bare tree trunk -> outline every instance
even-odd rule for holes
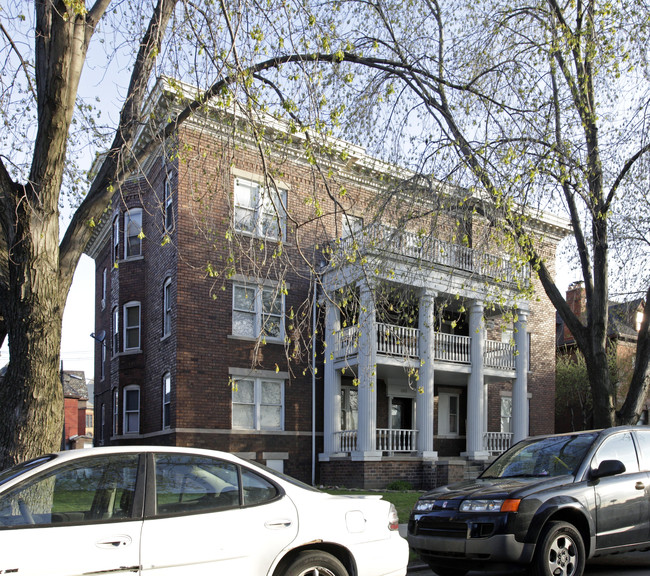
[[[59,448],[63,430],[63,393],[59,373],[62,315],[66,292],[62,294],[59,288],[58,275],[58,213],[50,210],[49,217],[43,210],[33,211],[26,201],[17,206],[15,228],[17,235],[11,251],[9,271],[10,276],[9,291],[3,307],[8,328],[10,360],[4,382],[0,389],[0,406],[4,407],[0,421],[0,470],[24,460]]]

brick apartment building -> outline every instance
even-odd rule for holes
[[[422,488],[463,473],[466,461],[485,460],[521,437],[553,431],[555,313],[534,278],[535,296],[524,301],[516,287],[529,282],[528,270],[489,250],[490,231],[476,197],[465,198],[462,219],[453,203],[436,208],[431,194],[411,200],[420,184],[386,197],[386,190],[397,190],[410,178],[345,142],[329,142],[321,157],[328,167],[312,161],[313,153],[305,134],[269,120],[254,134],[238,124],[237,114],[216,108],[185,123],[172,138],[161,144],[118,191],[87,250],[96,263],[96,321],[95,400],[95,443],[100,444],[165,444],[207,447],[238,453],[310,482],[382,488],[395,478]],[[567,233],[566,222],[549,214],[528,220],[551,264],[558,240]],[[151,94],[149,116],[166,118],[180,107],[163,79]],[[435,198],[454,195],[447,189],[438,188]],[[140,146],[152,142],[143,130]]]

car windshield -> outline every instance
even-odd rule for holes
[[[56,456],[52,454],[36,458],[22,463],[7,469],[0,471],[0,485],[1,485],[41,464],[42,464],[52,459]]]
[[[574,474],[583,460],[587,451],[597,436],[595,432],[570,435],[564,435],[524,441],[517,444],[506,452],[484,471],[480,478],[542,477],[549,477]]]

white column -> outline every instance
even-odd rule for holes
[[[376,360],[376,335],[374,295],[371,287],[364,281],[360,286],[359,332],[358,353],[358,416],[357,451],[351,454],[352,460],[381,460],[381,452],[376,451],[376,414],[377,406],[376,393],[377,371]]]
[[[324,416],[323,428],[324,440],[323,454],[319,457],[321,461],[327,461],[332,454],[339,452],[339,448],[336,443],[336,432],[340,431],[341,413],[341,399],[340,372],[334,368],[334,362],[336,334],[340,329],[340,312],[338,306],[328,299],[325,303],[325,330],[324,339],[325,343],[324,356],[324,402],[323,406]]]
[[[489,459],[489,452],[484,449],[483,439],[486,415],[486,408],[484,390],[484,345],[485,335],[483,315],[484,307],[482,301],[475,301],[470,305],[469,326],[471,341],[470,347],[471,369],[468,384],[466,438],[467,436],[467,451],[461,455],[476,460]]]
[[[436,293],[428,289],[424,289],[420,295],[419,306],[419,352],[421,364],[419,371],[418,392],[416,399],[416,425],[418,431],[416,444],[418,453],[424,458],[433,460],[437,459],[437,454],[434,450],[434,368],[435,346],[434,305]]]
[[[517,353],[515,357],[515,380],[513,388],[512,404],[513,432],[513,442],[517,442],[529,436],[529,410],[527,385],[528,359],[528,341],[527,328],[528,310],[517,309],[516,312],[516,320],[514,326],[514,340]]]

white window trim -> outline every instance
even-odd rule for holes
[[[123,350],[125,352],[141,351],[142,340],[141,304],[137,301],[130,301],[123,305],[123,336],[122,338]],[[138,346],[127,347],[127,343],[128,339],[127,334],[129,330],[133,330],[136,326],[127,326],[128,318],[127,310],[132,308],[137,308],[138,312],[138,321],[137,325],[138,337]]]
[[[283,186],[278,185],[277,190],[270,189],[272,193],[279,202],[273,202],[274,210],[274,215],[278,219],[280,232],[279,236],[264,234],[262,228],[262,218],[265,201],[269,195],[268,188],[264,186],[262,182],[257,180],[236,176],[234,181],[233,200],[233,227],[236,232],[246,235],[277,241],[279,240],[286,241],[286,227],[287,213],[286,208],[288,200],[288,189]],[[239,185],[256,189],[253,201],[254,206],[242,205],[237,203],[237,188]],[[238,223],[236,217],[238,207],[252,212],[253,225],[253,229],[249,230],[238,227]]]
[[[119,306],[115,306],[112,311],[112,323],[111,354],[113,357],[119,354],[120,331],[119,314]]]
[[[438,397],[438,437],[455,438],[459,437],[460,429],[460,393],[444,392],[439,392]],[[449,407],[450,406],[449,399],[455,396],[457,409],[456,427],[456,431],[449,430],[449,418],[450,414]]]
[[[171,285],[172,281],[170,277],[168,277],[163,284],[163,324],[162,337],[164,338],[170,335],[172,330],[172,310]]]
[[[104,310],[106,306],[107,290],[107,270],[108,269],[104,268],[102,274],[102,289],[101,306],[101,310]]]
[[[239,380],[244,380],[253,381],[254,385],[254,398],[253,402],[254,408],[254,428],[249,428],[237,426],[232,421],[232,430],[239,430],[269,431],[283,431],[285,427],[285,380],[280,378],[260,377],[251,376],[247,377],[244,376],[232,379],[233,390],[231,400],[231,407],[237,404],[234,399],[234,395],[236,391],[236,387]],[[281,390],[280,417],[280,426],[277,428],[262,428],[260,423],[261,421],[261,389],[262,381],[279,383]]]
[[[100,343],[101,353],[100,379],[102,382],[105,378],[105,372],[107,356],[107,345],[105,341]]]
[[[162,380],[162,429],[169,429],[171,426],[171,372],[164,372]],[[168,422],[165,422],[165,409],[168,405],[169,409],[169,415]],[[167,388],[169,388],[169,397],[167,400]]]
[[[136,385],[125,386],[123,390],[123,430],[124,434],[132,435],[140,433],[140,422],[141,404],[140,387]],[[127,399],[129,395],[128,392],[138,391],[138,405],[137,410],[127,410]],[[129,415],[137,412],[137,429],[133,430],[129,429]]]
[[[172,172],[167,172],[164,185],[163,214],[163,229],[168,235],[174,230],[175,226],[173,207],[173,190],[171,182],[172,182]]]
[[[143,253],[143,241],[139,236],[143,228],[143,210],[140,208],[133,208],[128,210],[124,214],[124,260],[129,260],[141,258]],[[137,238],[139,245],[139,249],[137,254],[128,255],[129,245],[129,229],[131,221],[136,219],[139,216],[140,222],[140,227]]]
[[[112,435],[117,436],[119,432],[119,392],[116,387],[113,391],[113,407],[112,430]]]
[[[253,334],[237,334],[234,330],[234,322],[231,322],[231,336],[234,338],[251,339],[257,340],[258,338],[262,339],[266,342],[283,343],[285,339],[285,294],[281,292],[277,286],[261,285],[252,285],[244,283],[234,282],[232,292],[232,302],[231,313],[237,311],[254,315],[254,321]],[[263,322],[263,295],[264,291],[273,291],[277,297],[281,297],[280,324],[280,335],[277,337],[262,334]],[[255,292],[254,311],[240,310],[235,307],[235,293],[237,288],[246,289],[253,289]]]
[[[119,260],[119,242],[120,238],[119,223],[119,213],[114,216],[113,221],[113,228],[112,251],[112,255],[111,257],[114,268]]]

